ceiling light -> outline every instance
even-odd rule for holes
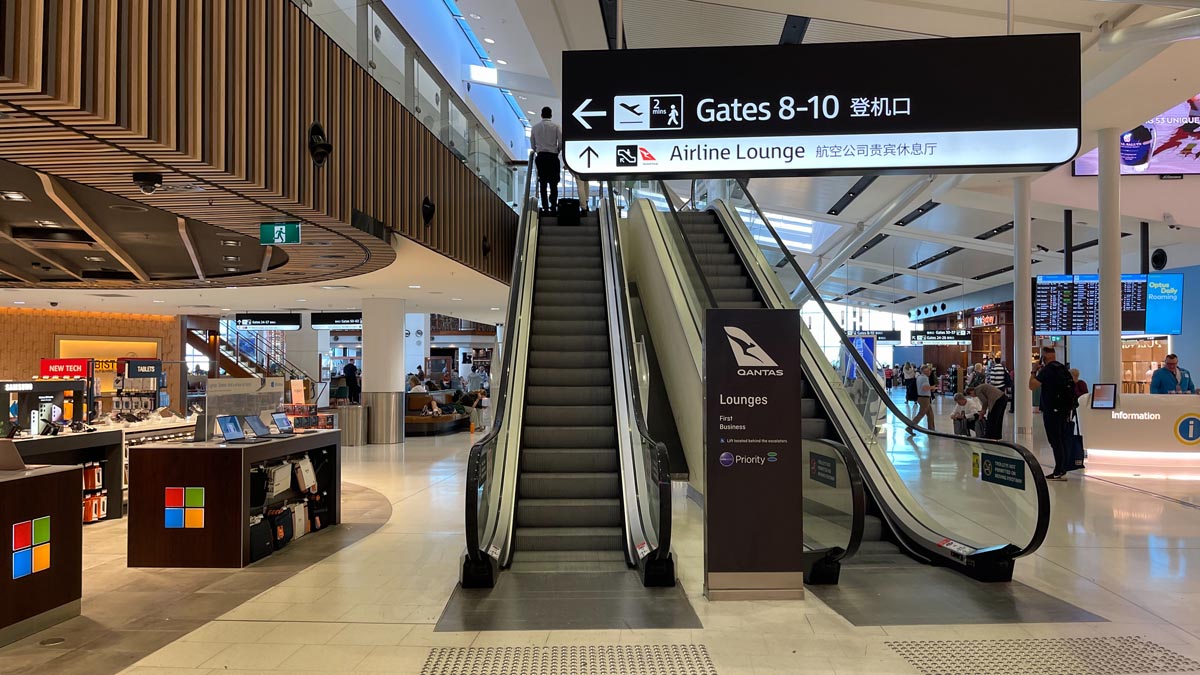
[[[105,259],[99,256],[84,256],[84,260],[91,262],[103,262]]]
[[[0,191],[0,199],[8,201],[18,201],[29,202],[30,200],[28,196],[21,192],[15,191]]]
[[[526,96],[520,95],[518,95],[518,99],[521,100],[528,100]]]
[[[223,268],[225,272],[236,272],[240,271],[240,268],[236,267],[225,267]]]
[[[161,304],[166,302],[163,300],[153,300],[152,302],[156,304]]]
[[[241,244],[241,242],[237,240],[231,240],[225,239],[227,240],[221,240],[220,243],[222,246],[233,247],[239,247]]]
[[[63,226],[55,221],[49,220],[38,219],[33,222],[41,227],[54,228],[60,228]]]
[[[409,285],[408,288],[411,289],[419,289],[422,287],[419,285]]]
[[[462,298],[460,298],[454,297],[456,298],[451,298],[453,302],[454,301],[462,301]]]
[[[296,302],[305,302],[308,300],[304,299],[297,299]]]
[[[470,18],[477,20],[481,19],[480,15],[475,13],[471,13],[470,15],[469,13]]]
[[[26,304],[25,301],[23,301],[17,300],[19,301],[15,301],[12,303],[18,305],[22,305]]]
[[[321,286],[321,289],[326,290],[334,290],[347,289],[351,287],[344,285],[328,285],[326,286]]]
[[[241,257],[239,256],[226,255],[228,256],[222,256],[222,260],[225,262],[240,262]]]
[[[494,62],[500,65],[508,65],[508,63],[506,60],[498,59]]]
[[[487,44],[496,44],[495,40],[489,37],[490,38],[484,38],[484,42]]]
[[[493,311],[498,311],[501,309],[498,307],[491,307],[490,310]]]
[[[236,286],[227,286],[226,289],[231,290],[236,290],[240,287]]]
[[[221,308],[220,311],[225,312],[233,311],[229,308]]]

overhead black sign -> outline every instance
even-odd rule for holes
[[[911,342],[915,345],[971,345],[971,331],[963,329],[937,329],[935,330],[914,330],[911,334]]]
[[[709,595],[756,593],[785,597],[802,587],[803,549],[802,518],[783,515],[802,512],[801,488],[807,467],[802,453],[800,427],[796,422],[801,388],[800,315],[793,310],[707,310],[705,338],[706,453],[705,478],[706,589]]]
[[[902,339],[901,331],[897,330],[884,330],[882,331],[877,331],[876,334],[878,342],[883,343],[888,342],[895,343],[899,343]]]
[[[311,328],[320,330],[362,329],[362,312],[313,312],[310,319]]]
[[[1072,159],[1080,146],[1080,45],[1077,33],[826,44],[563,52],[563,111],[564,157],[573,172],[584,175],[803,175],[1048,169]]]
[[[240,313],[235,315],[235,327],[240,330],[278,330],[282,331],[299,330],[302,326],[302,318],[300,314],[292,313]]]

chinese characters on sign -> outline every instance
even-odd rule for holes
[[[828,145],[817,145],[815,151],[818,158],[901,156],[931,156],[935,154],[937,143],[912,143],[888,144]]]

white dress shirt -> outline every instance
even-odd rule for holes
[[[549,119],[543,119],[533,126],[531,132],[531,144],[535,153],[548,152],[558,154],[562,145],[562,135],[560,127]]]

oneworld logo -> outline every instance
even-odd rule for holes
[[[739,367],[737,373],[744,376],[783,376],[783,370],[778,368],[777,362],[751,337],[743,329],[732,326],[725,326],[724,329],[736,362]]]

